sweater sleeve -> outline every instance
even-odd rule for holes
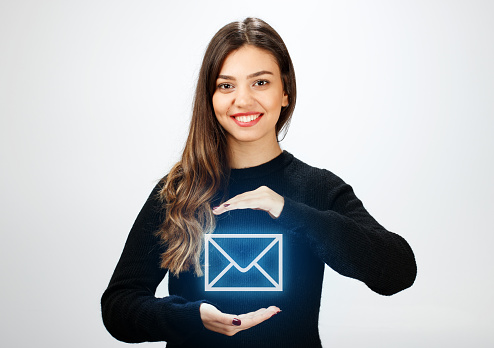
[[[159,188],[159,183],[152,192],[138,216],[129,234],[124,249],[108,286],[102,297],[101,302],[103,321],[108,331],[117,339],[125,342],[134,343],[148,341],[165,341],[177,343],[183,342],[187,336],[196,331],[204,329],[200,316],[199,309],[201,302],[190,302],[178,296],[170,296],[162,298],[155,298],[155,290],[167,272],[159,267],[161,251],[158,240],[154,233],[159,227],[162,215],[157,196]]]
[[[392,295],[411,286],[415,279],[417,270],[413,251],[407,242],[400,236],[385,229],[367,212],[362,203],[355,195],[352,188],[336,176],[333,181],[329,196],[330,207],[326,210],[320,210],[286,197],[283,211],[277,220],[289,230],[306,236],[313,250],[318,257],[335,271],[343,275],[363,281],[372,290],[383,295]]]

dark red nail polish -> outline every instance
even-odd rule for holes
[[[230,204],[224,204],[224,207],[226,207],[230,206]]]
[[[218,206],[216,206],[211,209],[213,210],[215,210],[220,207]]]
[[[241,320],[237,318],[235,318],[232,320],[232,324],[236,326],[240,326],[241,324]]]
[[[277,314],[278,314],[282,311],[280,310],[278,311],[271,316],[271,318]]]

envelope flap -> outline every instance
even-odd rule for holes
[[[246,268],[273,242],[274,238],[222,238],[213,236],[214,242],[218,244],[241,268]]]

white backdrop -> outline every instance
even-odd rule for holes
[[[298,100],[291,128],[281,146],[309,164],[329,169],[351,184],[372,215],[389,229],[403,235],[413,247],[419,265],[415,286],[390,298],[374,294],[363,283],[342,277],[327,267],[321,310],[320,327],[324,347],[490,347],[494,345],[492,288],[494,283],[493,228],[494,89],[494,3],[490,1],[265,1],[234,2],[230,1],[177,2],[155,1],[54,1],[0,0],[0,103],[1,273],[2,277],[0,331],[2,347],[126,347],[108,334],[102,324],[99,301],[122,250],[128,231],[153,186],[177,160],[186,136],[195,82],[204,50],[212,35],[224,24],[250,16],[262,17],[281,34],[291,53],[298,79]],[[164,343],[146,343],[141,346],[161,347]],[[166,286],[160,286],[159,295],[166,296]]]

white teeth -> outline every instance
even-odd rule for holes
[[[243,116],[239,116],[235,117],[236,120],[240,122],[246,123],[252,121],[256,119],[260,116],[260,114],[256,114],[256,115]]]

